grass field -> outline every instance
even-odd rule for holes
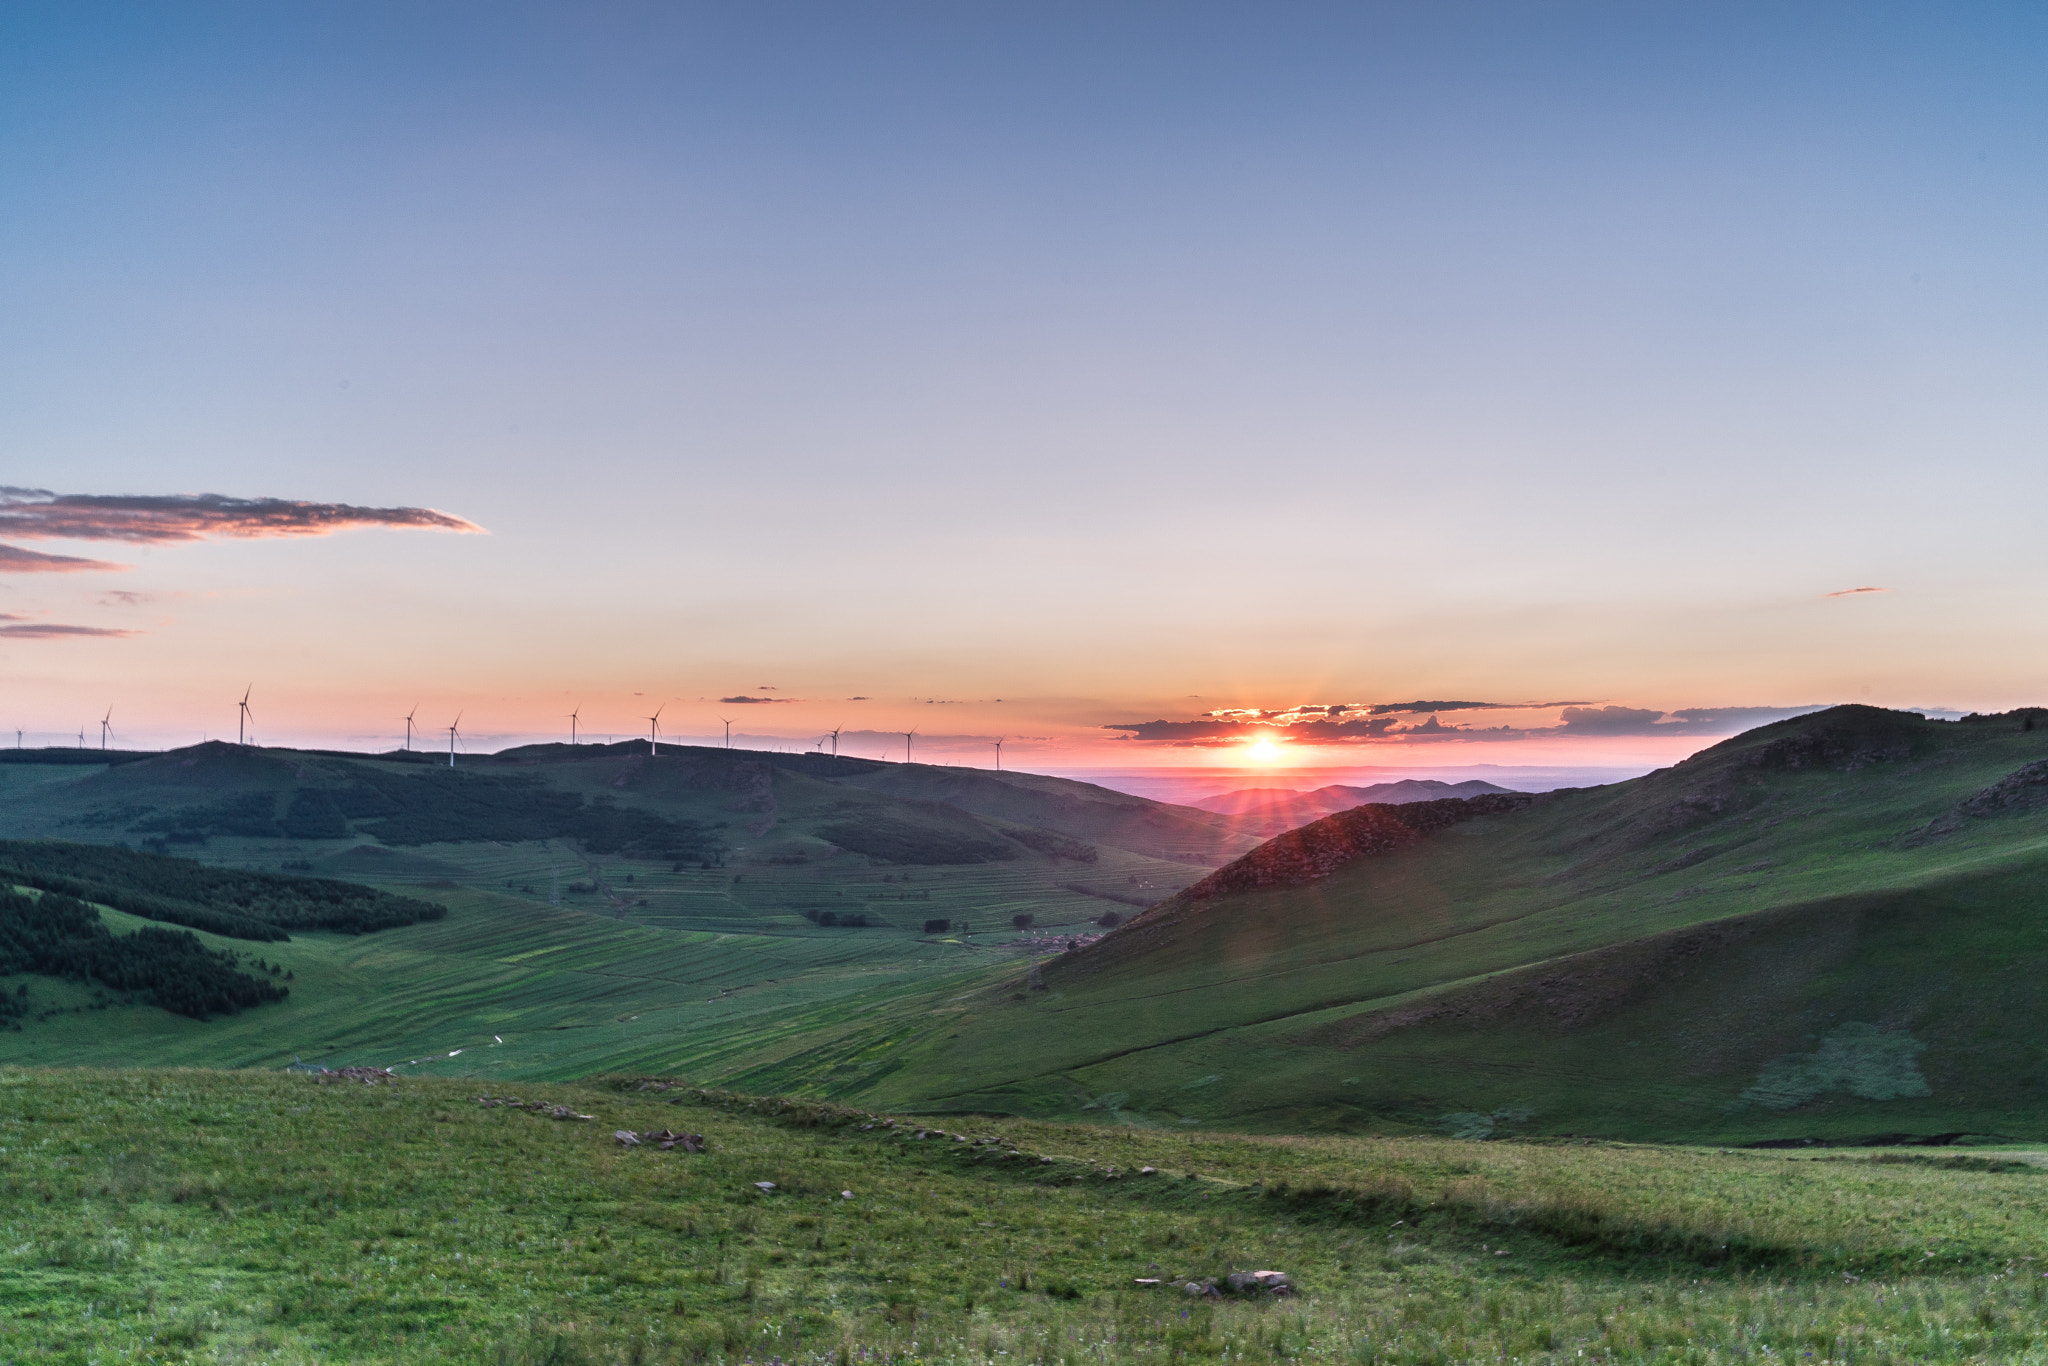
[[[0,1360],[12,1362],[1132,1362],[1320,1360],[1350,1362],[2022,1362],[2048,1353],[2048,1170],[2036,1150],[1755,1152],[1431,1139],[1256,1139],[962,1118],[939,1134],[818,1107],[612,1085],[413,1080],[373,1088],[277,1073],[0,1069]],[[1256,1267],[1289,1272],[1298,1298],[1209,1301],[1134,1281],[1213,1277]],[[613,1130],[702,1132],[708,1153],[621,1148]],[[588,1122],[477,1104],[483,1093],[570,1106]]]
[[[1211,868],[1161,855],[1216,858],[1252,845],[1218,818],[1055,779],[741,751],[668,751],[652,759],[638,746],[544,746],[512,758],[470,758],[454,774],[412,760],[213,747],[104,763],[0,761],[0,833],[131,844],[180,832],[171,850],[221,867],[327,874],[446,904],[447,921],[359,938],[303,932],[268,956],[294,974],[286,1003],[200,1024],[136,1005],[94,1009],[94,996],[48,979],[7,979],[9,991],[27,984],[38,1006],[8,1040],[10,1057],[25,1062],[245,1066],[312,1058],[515,1076],[575,1076],[605,1069],[774,1065],[855,1027],[888,1035],[950,983],[985,980],[1174,890]],[[472,787],[495,802],[468,838],[392,843],[360,831],[300,839],[282,833],[299,802],[393,779],[446,782],[452,807]],[[659,847],[597,850],[592,839],[532,833],[519,804],[558,813],[563,800],[618,808],[713,833],[712,857],[673,858]],[[841,849],[820,831],[857,843],[878,831],[910,860],[991,847],[1004,856],[966,863],[896,861]],[[823,914],[865,917],[865,928],[820,927]],[[110,910],[104,920],[124,932],[137,923]]]
[[[1853,707],[1766,727],[1650,777],[1469,820],[1315,878],[1207,896],[1176,894],[1092,946],[1048,957],[1047,940],[1203,871],[1104,841],[1091,859],[1018,846],[1017,856],[965,864],[901,864],[835,849],[814,833],[860,810],[892,839],[927,816],[939,846],[996,837],[1019,812],[1156,849],[1201,829],[1156,804],[1130,807],[923,765],[770,774],[776,803],[726,862],[590,854],[588,841],[474,839],[390,846],[360,840],[305,863],[443,901],[448,919],[355,938],[303,932],[268,956],[292,973],[292,999],[200,1025],[80,997],[72,1014],[39,1007],[7,1041],[13,1058],[33,1064],[278,1065],[292,1056],[479,1076],[572,1078],[614,1068],[679,1072],[751,1092],[804,1095],[923,1113],[993,1112],[1171,1130],[1565,1135],[1683,1142],[1944,1135],[2048,1140],[2048,836],[2047,728],[2030,714],[1950,724]],[[758,805],[766,771],[741,758],[655,764],[636,754],[563,758],[575,782],[707,817],[736,790]],[[184,767],[150,778],[140,763],[104,772],[139,801],[167,802]],[[297,793],[298,769],[273,754],[217,758]],[[261,863],[297,846],[211,835],[211,854]],[[1026,906],[1052,934],[1032,947],[1007,925]],[[859,909],[869,928],[823,928],[804,915]]]
[[[775,1058],[831,1039],[837,1021],[858,1020],[867,1030],[956,983],[980,981],[1000,951],[902,931],[818,931],[802,921],[786,932],[742,934],[650,928],[483,891],[427,891],[450,908],[445,920],[360,936],[299,932],[287,943],[261,945],[265,957],[293,974],[287,1001],[201,1022],[139,1004],[93,1006],[93,992],[48,978],[0,978],[0,989],[27,987],[39,1013],[60,1010],[5,1036],[5,1057],[20,1063],[156,1066],[280,1066],[298,1056],[331,1064],[391,1066],[458,1076],[575,1076],[617,1067],[710,1069],[728,1055]],[[124,933],[148,922],[103,908],[102,920]],[[249,948],[244,943],[201,933],[208,948]]]
[[[1631,784],[1549,796],[1524,812],[1469,820],[1395,853],[1358,859],[1313,882],[1168,901],[1096,944],[1046,965],[1040,992],[1003,977],[955,1002],[957,1014],[867,1053],[895,1065],[865,1076],[824,1075],[801,1056],[742,1074],[733,1084],[766,1091],[803,1090],[860,1102],[1290,1132],[1352,1129],[1590,1133],[1644,1139],[1748,1139],[1969,1131],[2048,1139],[2048,997],[2035,984],[2048,979],[2048,806],[2028,783],[2009,806],[1925,836],[1967,801],[2048,757],[2048,731],[2001,718],[1947,725],[1872,709],[1843,709],[1764,728]]]

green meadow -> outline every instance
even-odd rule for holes
[[[293,975],[284,1003],[200,1023],[48,978],[0,978],[35,1002],[6,1053],[18,1062],[244,1067],[311,1061],[415,1066],[455,1074],[579,1076],[614,1067],[664,1068],[763,1065],[805,1053],[857,1025],[866,1038],[959,985],[997,978],[1203,876],[1216,862],[1256,844],[1223,818],[1053,779],[793,755],[558,745],[441,768],[424,756],[335,756],[212,745],[166,755],[0,755],[0,832],[160,849],[219,869],[326,875],[445,905],[446,920],[358,936],[303,930],[263,953]],[[144,923],[106,907],[102,920],[119,933]],[[216,951],[250,947],[200,930],[201,941]]]
[[[1416,1138],[1257,1138],[961,1117],[936,1130],[857,1111],[648,1084],[410,1080],[371,1086],[274,1072],[0,1069],[0,1360],[20,1362],[847,1362],[1046,1363],[1318,1360],[1348,1362],[2018,1362],[2048,1357],[2048,1160],[2037,1150],[1785,1152]],[[1190,1296],[1173,1284],[1258,1268],[1286,1271],[1296,1296]],[[701,1133],[707,1152],[621,1146],[615,1131]],[[587,1121],[478,1102],[485,1096],[564,1106]]]
[[[749,1090],[810,1092],[857,1103],[1264,1131],[1585,1134],[1660,1141],[1985,1135],[2048,1140],[2048,810],[2048,728],[2032,712],[1947,724],[1869,708],[1842,708],[1756,730],[1632,783],[1545,796],[1523,811],[1469,819],[1394,851],[1356,858],[1317,879],[1171,897],[1097,943],[1045,964],[1036,991],[1009,974],[960,995],[922,1029],[754,1067],[732,1079]],[[888,1065],[865,1074],[825,1071],[848,1057]],[[1284,837],[1246,863],[1283,853]]]

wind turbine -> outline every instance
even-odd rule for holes
[[[912,762],[912,745],[913,737],[918,732],[914,729],[905,733],[906,745],[906,763]]]
[[[719,719],[724,723],[725,729],[725,734],[724,747],[730,749],[731,746],[730,741],[732,720],[727,718],[720,717]]]
[[[830,737],[833,757],[837,757],[839,737],[841,733],[842,728],[836,728],[830,733]]]
[[[572,747],[578,743],[577,734],[577,726],[580,715],[580,703],[579,707],[571,712],[568,716],[572,723]]]
[[[658,719],[666,704],[665,703],[657,708],[657,712],[648,718],[650,722],[650,755],[658,754]]]
[[[101,723],[101,748],[104,752],[108,746],[108,739],[110,728],[111,706],[107,711]]]
[[[404,746],[405,750],[410,751],[410,742],[414,727],[414,720],[417,710],[417,703],[404,720],[406,727],[406,736]]]
[[[456,744],[459,737],[459,721],[462,713],[458,712],[457,716],[447,729],[449,736],[449,766],[452,770],[455,766],[455,756]]]
[[[1002,765],[1001,761],[1002,753],[1002,746],[1008,737],[999,737],[994,741],[994,745],[996,753],[996,771],[1002,772]]]
[[[249,697],[253,690],[253,683],[245,689],[244,698],[239,702],[238,731],[238,746],[246,744],[246,725],[254,719],[249,706]]]

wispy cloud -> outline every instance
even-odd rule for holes
[[[793,698],[773,698],[742,695],[718,698],[719,703],[725,705],[773,704],[792,703],[801,700]]]
[[[1574,706],[1564,708],[1561,714],[1559,730],[1564,733],[1578,735],[1637,735],[1647,733],[1665,714],[1660,710],[1634,708],[1616,705],[1601,706]]]
[[[112,638],[130,637],[141,633],[133,630],[95,627],[80,625],[49,623],[22,623],[16,624],[0,625],[0,637],[19,639]]]
[[[52,573],[121,571],[130,567],[119,563],[81,557],[51,554],[0,544],[0,573]]]
[[[1758,726],[1823,709],[1820,704],[1791,707],[1759,707],[1689,708],[1668,712],[1619,706],[1564,708],[1554,734],[1577,736],[1727,736]]]
[[[1690,708],[1669,712],[1649,708],[1569,702],[1506,704],[1421,702],[1396,704],[1323,704],[1276,709],[1233,709],[1214,711],[1188,721],[1160,720],[1105,725],[1102,729],[1123,732],[1122,738],[1144,744],[1189,748],[1223,747],[1258,738],[1311,746],[1346,746],[1359,744],[1513,740],[1531,737],[1728,736],[1758,725],[1821,709],[1817,706]],[[1438,711],[1543,711],[1562,708],[1554,723],[1481,726],[1441,721]]]
[[[355,528],[384,527],[479,533],[484,529],[466,519],[428,507],[375,507],[274,498],[240,498],[211,493],[160,495],[60,495],[47,490],[0,486],[0,535],[21,539],[109,540],[143,544],[195,541],[211,537],[250,538],[318,536]]]
[[[1892,591],[1888,588],[1875,586],[1860,586],[1854,588],[1836,591],[1824,594],[1823,598],[1839,598],[1856,595],[1886,593]]]

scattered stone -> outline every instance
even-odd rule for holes
[[[1160,1278],[1150,1278],[1142,1277],[1134,1279],[1134,1284],[1143,1287],[1157,1287],[1162,1283]]]
[[[1221,1293],[1212,1279],[1190,1280],[1181,1285],[1182,1292],[1190,1297],[1199,1297],[1213,1299],[1221,1299]]]
[[[705,1151],[705,1140],[701,1134],[689,1133],[679,1133],[664,1129],[660,1134],[651,1136],[659,1141],[660,1150],[667,1151],[680,1146],[686,1153],[700,1153]]]
[[[760,1181],[752,1184],[758,1189],[765,1193],[774,1191],[777,1187],[776,1183],[769,1181]]]
[[[354,1081],[369,1085],[384,1083],[395,1083],[398,1078],[390,1069],[371,1067],[347,1067],[336,1070],[322,1070],[313,1074],[313,1081],[323,1084],[335,1081]]]
[[[1157,1169],[1151,1166],[1144,1166],[1139,1171],[1138,1175],[1149,1175],[1156,1174]]]
[[[1051,1164],[1054,1162],[1054,1158],[1048,1156],[1040,1157],[1041,1164]]]
[[[621,1130],[614,1133],[615,1139],[623,1146],[628,1148],[641,1145],[642,1140],[635,1132]]]
[[[595,1116],[577,1112],[567,1106],[553,1105],[543,1101],[525,1102],[516,1098],[485,1096],[476,1097],[477,1103],[488,1108],[500,1106],[525,1110],[559,1120],[575,1120],[584,1121],[593,1120]]]
[[[854,1193],[850,1190],[844,1190],[840,1193],[841,1199],[854,1199]]]
[[[1293,1294],[1292,1280],[1286,1273],[1270,1270],[1257,1270],[1232,1273],[1225,1278],[1225,1284],[1232,1293],[1242,1295],[1253,1295],[1266,1292],[1280,1298]]]

